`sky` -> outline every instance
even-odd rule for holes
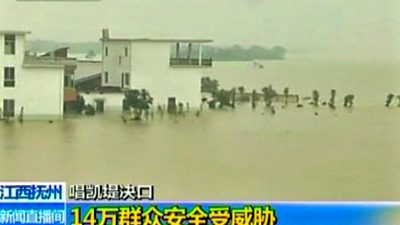
[[[299,49],[333,51],[339,49],[350,49],[371,54],[377,51],[398,51],[400,47],[400,1],[396,0],[105,0],[77,2],[80,0],[60,1],[34,1],[0,0],[0,29],[25,30],[33,31],[29,38],[50,40],[75,42],[98,41],[102,28],[109,28],[111,37],[150,38],[168,37],[173,38],[210,38],[214,40],[216,45],[232,45],[230,44],[273,46],[280,45],[290,49]]]

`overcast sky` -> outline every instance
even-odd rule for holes
[[[23,2],[15,0],[0,0],[0,29],[23,29],[32,31],[31,39],[35,38],[60,41],[98,41],[102,28],[109,27],[111,36],[118,37],[130,37],[135,38],[146,37],[213,38],[218,45],[232,44],[236,43],[245,45],[256,44],[267,46],[281,45],[290,48],[324,49],[329,50],[340,48],[382,50],[400,49],[400,0],[394,0],[104,0],[88,2]]]

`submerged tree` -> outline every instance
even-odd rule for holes
[[[225,106],[235,108],[235,99],[236,89],[234,88],[230,90],[226,90],[222,89],[216,92],[214,92],[214,99],[219,103],[219,107],[222,108]]]
[[[313,100],[312,104],[316,106],[318,106],[319,102],[320,95],[318,91],[317,90],[313,90],[312,95],[312,100]]]
[[[272,99],[277,95],[277,92],[273,89],[271,85],[267,86],[269,87],[264,87],[263,86],[262,91],[264,94],[264,100],[267,107],[270,107],[272,103]]]
[[[289,89],[287,86],[285,89],[284,87],[283,94],[284,92],[285,101],[285,105],[288,105],[289,93]]]
[[[80,95],[78,95],[77,100],[75,104],[75,109],[77,113],[82,114],[83,110],[84,112],[85,106],[86,106],[84,97]]]
[[[252,91],[252,95],[251,102],[253,110],[255,107],[256,109],[256,101],[258,100],[257,97],[257,91],[255,89]]]
[[[336,89],[335,91],[335,89],[331,89],[330,93],[330,97],[329,104],[328,104],[330,108],[334,109],[335,107]]]
[[[344,107],[352,108],[350,107],[352,107],[354,102],[354,98],[355,98],[353,94],[349,94],[345,96],[344,101]]]
[[[398,107],[400,107],[400,95],[397,96],[398,102]]]
[[[395,96],[394,94],[390,93],[389,95],[388,93],[388,97],[387,95],[385,106],[388,107],[389,107],[392,101]]]
[[[201,92],[208,93],[212,93],[218,91],[219,84],[218,80],[214,79],[212,79],[209,77],[202,77],[201,80]]]
[[[131,90],[125,91],[125,99],[127,106],[129,109],[133,109],[133,113],[134,115],[133,119],[136,120],[141,120],[143,112],[147,112],[146,114],[147,114],[149,110],[151,105],[152,105],[153,99],[148,92],[144,89],[140,90],[134,89],[135,90]]]

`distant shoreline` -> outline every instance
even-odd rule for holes
[[[254,45],[249,47],[245,47],[238,45],[234,45],[225,47],[215,46],[209,46],[205,45],[207,46],[203,46],[203,53],[204,57],[212,57],[214,61],[230,61],[234,62],[241,61],[268,60],[284,60],[286,57],[286,49],[280,46],[276,46],[271,48],[268,48],[261,46]],[[96,55],[101,55],[101,42],[91,42],[75,43],[59,42],[43,40],[28,40],[27,45],[29,51],[38,53],[42,53],[55,50],[55,49],[63,47],[69,47],[72,54],[86,54],[90,53]],[[182,54],[184,55],[186,50],[182,48]],[[192,52],[195,54],[197,52]]]

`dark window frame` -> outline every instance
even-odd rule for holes
[[[104,72],[104,81],[105,83],[109,83],[109,79],[108,72]]]
[[[5,34],[4,37],[4,54],[9,55],[15,55],[16,49],[16,35],[12,34]]]
[[[15,87],[15,68],[13,67],[4,67],[4,81],[3,86],[6,87]]]
[[[3,117],[14,117],[15,115],[15,100],[13,99],[3,99]]]
[[[125,81],[125,85],[128,86],[130,85],[130,73],[125,73],[125,79],[124,77]]]

